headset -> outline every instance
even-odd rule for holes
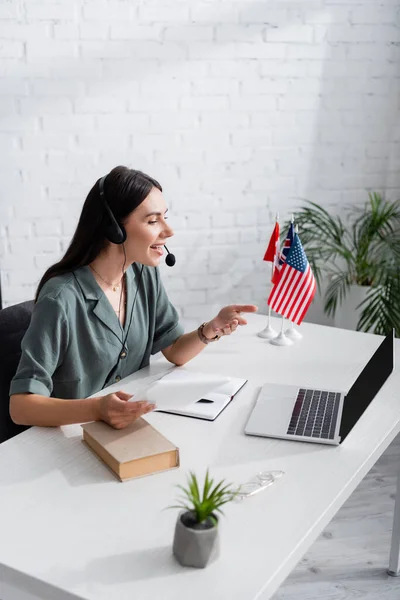
[[[107,175],[99,179],[99,190],[100,198],[106,210],[109,220],[108,224],[106,225],[105,232],[106,238],[111,242],[115,244],[122,244],[126,241],[127,237],[126,231],[123,225],[116,219],[114,214],[106,199],[104,188],[104,183]],[[122,347],[117,362],[108,374],[102,387],[103,389],[114,370],[115,371],[119,364],[120,360],[126,351],[125,345],[129,332],[131,324],[137,296],[140,286],[143,273],[144,265],[142,265],[131,311],[130,321],[124,338],[122,334]],[[166,246],[164,245],[167,251],[166,262],[167,266],[173,266],[176,261],[174,255],[170,253]],[[120,323],[122,333],[123,335],[123,330]]]
[[[121,244],[125,242],[127,238],[126,230],[125,230],[124,226],[117,221],[106,199],[104,189],[104,183],[107,176],[103,176],[99,182],[99,189],[100,197],[102,201],[107,213],[109,217],[109,222],[107,226],[105,231],[107,239],[111,242],[115,244]]]

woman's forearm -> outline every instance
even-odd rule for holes
[[[27,394],[15,394],[10,397],[10,416],[15,423],[21,425],[52,426],[58,426],[70,424],[87,422],[99,419],[98,398],[70,400],[55,398],[51,398],[36,394]]]
[[[189,333],[184,334],[180,337],[169,347],[164,350],[163,351],[164,356],[171,362],[178,366],[182,366],[196,356],[206,347],[205,343],[201,341],[198,334],[198,330],[195,330]],[[215,334],[211,326],[208,324],[204,327],[203,332],[204,336],[211,340],[215,335]]]

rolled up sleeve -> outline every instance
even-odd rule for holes
[[[44,296],[35,305],[29,327],[21,343],[21,356],[17,371],[10,385],[10,395],[24,393],[34,393],[50,397],[53,390],[53,383],[52,376],[62,362],[68,343],[68,323],[62,306],[56,298]]]
[[[174,306],[169,300],[166,292],[161,280],[157,268],[158,289],[156,313],[156,321],[151,354],[155,354],[165,348],[169,346],[179,338],[184,332],[184,327],[180,324],[178,314]]]

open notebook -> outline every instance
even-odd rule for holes
[[[241,378],[233,378],[209,374],[192,372],[178,367],[152,384],[145,390],[135,396],[135,400],[145,399],[156,404],[156,410],[180,415],[200,418],[208,420],[214,420],[230,402],[236,394],[245,384],[248,380]]]

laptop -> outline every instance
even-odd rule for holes
[[[334,445],[342,443],[374,398],[394,369],[394,329],[381,343],[356,380],[347,394],[339,391],[322,389],[311,389],[304,387],[274,384],[263,384],[256,403],[245,428],[245,434]]]

